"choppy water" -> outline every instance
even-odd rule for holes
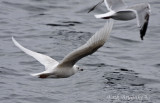
[[[136,24],[136,20],[129,21],[127,22],[115,21],[114,27],[108,42],[94,54],[85,58],[77,63],[86,70],[82,71],[68,78],[62,79],[42,79],[31,77],[28,73],[36,73],[44,70],[43,66],[31,57],[22,52],[16,47],[13,44],[11,40],[11,35],[13,35],[21,44],[30,49],[50,56],[60,61],[65,55],[74,49],[85,43],[98,29],[104,25],[104,20],[95,19],[92,14],[105,12],[105,7],[98,7],[93,13],[89,14],[87,12],[92,5],[96,4],[99,0],[0,0],[0,102],[3,103],[143,103],[159,103],[160,99],[160,29],[159,14],[160,4],[160,0],[152,0],[151,3],[152,12],[149,27],[144,41],[141,41],[139,37],[139,32]],[[125,0],[130,5],[140,2],[137,0]],[[145,2],[146,0],[140,1]]]

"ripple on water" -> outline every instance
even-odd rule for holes
[[[26,97],[22,98],[24,97],[18,99],[20,99],[20,100],[28,102],[31,102],[36,103],[34,102],[38,103],[36,102],[42,102],[43,101],[45,103],[49,102],[53,102],[57,103],[61,101],[62,100],[54,99],[53,99],[49,97],[27,97],[29,98]]]
[[[16,8],[20,8],[28,11],[37,11],[37,12],[41,11],[45,11],[48,9],[45,8],[34,5],[34,6],[26,3],[22,4],[23,3],[16,3],[5,1],[3,1],[4,4],[12,6]]]
[[[113,72],[106,72],[103,77],[106,79],[106,82],[104,82],[106,86],[105,87],[105,88],[109,93],[111,89],[112,90],[115,90],[115,92],[113,92],[110,94],[108,95],[113,96],[111,95],[116,96],[141,96],[139,95],[144,96],[148,97],[142,99],[148,103],[149,102],[153,102],[155,97],[155,94],[151,94],[156,92],[154,91],[158,91],[157,90],[156,88],[152,89],[154,88],[148,88],[148,85],[155,84],[155,85],[160,82],[159,81],[154,79],[143,78],[137,75],[139,74],[135,72],[136,71],[125,69],[127,68],[119,68],[121,69],[117,69]],[[137,99],[135,99],[131,101],[137,102],[135,101],[141,101]],[[125,99],[121,100],[124,101],[125,101]],[[109,89],[110,87],[110,90],[108,90]],[[159,94],[158,92],[157,94]],[[114,94],[115,93],[117,94]]]

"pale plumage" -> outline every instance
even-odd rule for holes
[[[104,2],[109,12],[105,13],[106,14],[101,14],[95,15],[96,18],[105,19],[109,19],[111,18],[117,20],[122,20],[126,21],[127,20],[131,20],[137,18],[137,24],[140,29],[140,36],[142,40],[146,33],[148,25],[150,14],[150,5],[149,3],[145,3],[137,4],[132,6],[128,6],[122,1],[124,0],[104,0]]]
[[[42,73],[30,74],[33,76],[37,76],[41,78],[53,77],[54,78],[65,78],[70,76],[74,74],[79,70],[81,70],[75,63],[85,56],[90,55],[93,53],[102,46],[103,46],[107,39],[109,34],[110,34],[111,30],[112,30],[113,22],[112,20],[108,20],[106,24],[105,24],[103,28],[102,28],[98,31],[83,45],[77,49],[73,51],[66,56],[64,58],[60,63],[48,56],[38,53],[35,52],[25,48],[21,45],[12,37],[12,41],[13,41],[15,45],[27,54],[33,57],[37,60],[42,64],[45,66],[45,71],[41,72]]]

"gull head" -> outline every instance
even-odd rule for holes
[[[147,9],[149,9],[149,13],[151,13],[151,8],[149,2],[147,5]]]
[[[73,67],[76,72],[81,71],[83,71],[83,69],[76,65],[73,66]]]

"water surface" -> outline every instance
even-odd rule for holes
[[[15,36],[16,40],[26,47],[30,49],[50,56],[59,61],[63,59],[64,56],[74,49],[82,45],[100,28],[104,25],[105,20],[94,19],[93,14],[102,13],[106,11],[105,6],[99,7],[93,12],[89,14],[87,12],[91,6],[100,1],[86,0],[13,0],[1,0],[0,3],[0,74],[0,99],[1,103],[143,103],[158,103],[160,100],[160,81],[159,83],[160,75],[160,34],[159,36],[160,29],[159,16],[160,2],[157,0],[153,0],[150,2],[152,11],[149,27],[143,42],[140,40],[138,28],[135,20],[125,22],[119,21],[115,21],[113,30],[107,43],[100,49],[92,55],[82,59],[77,64],[85,70],[76,74],[68,78],[62,79],[41,79],[32,77],[28,74],[44,71],[44,67],[38,62],[31,57],[22,52],[16,47],[14,45],[11,40],[11,36]],[[125,0],[128,5],[139,3],[140,1],[136,0]],[[140,2],[144,2],[147,0],[144,0]]]

